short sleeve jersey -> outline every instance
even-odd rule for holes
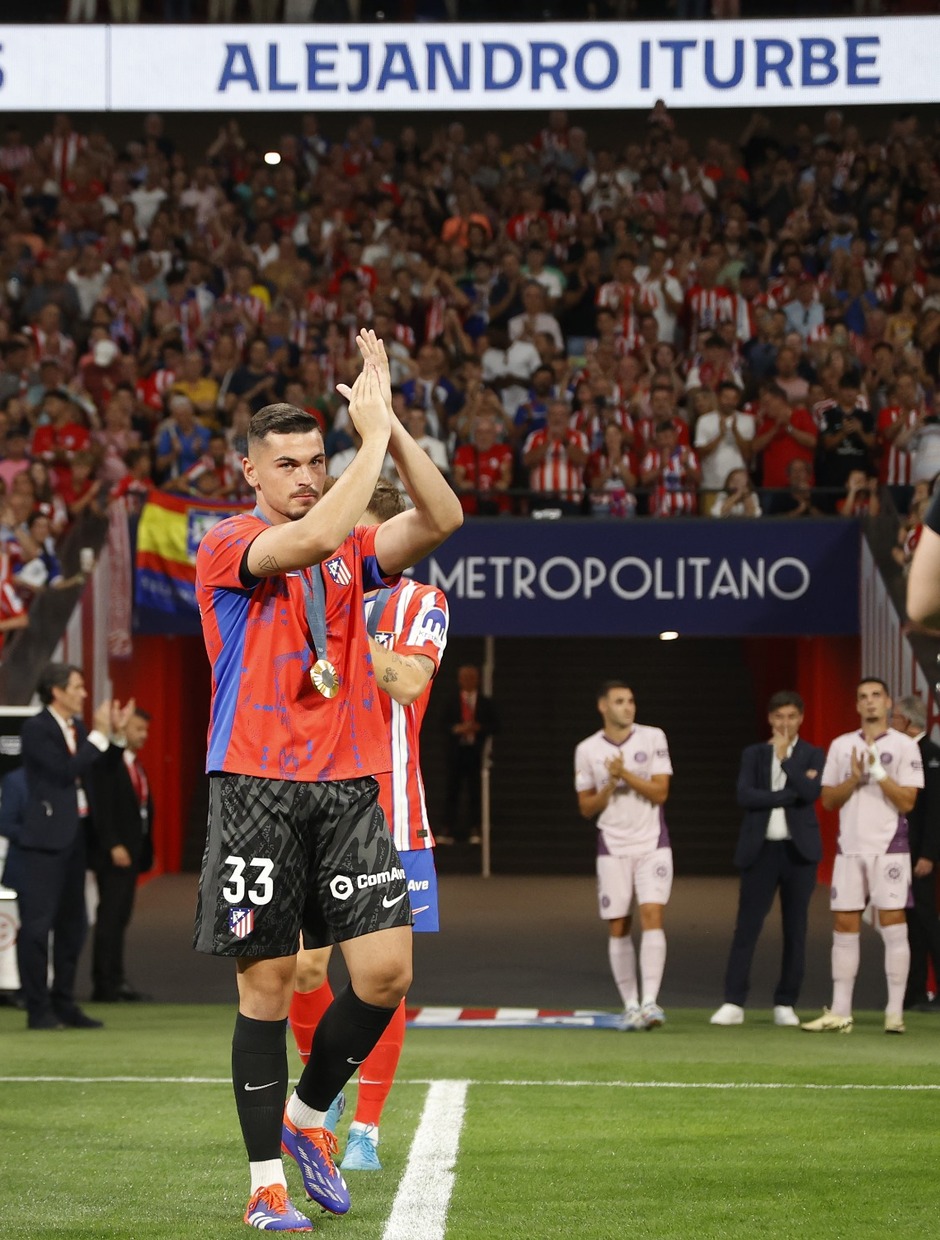
[[[647,780],[658,774],[673,774],[665,733],[660,728],[637,724],[624,742],[619,745],[607,737],[602,729],[578,744],[575,753],[575,788],[578,793],[602,789],[609,781],[607,763],[619,754],[625,767],[630,773]],[[662,806],[654,804],[619,781],[606,809],[598,816],[597,825],[600,832],[599,849],[618,856],[640,855],[669,845],[669,837]]]
[[[889,801],[876,781],[869,780],[860,785],[840,810],[838,849],[843,855],[880,855],[890,852],[908,852],[907,821]],[[879,757],[889,776],[900,786],[922,788],[924,784],[922,759],[917,743],[904,733],[889,728],[876,742]],[[823,787],[836,787],[851,776],[851,751],[866,752],[867,744],[860,730],[838,736],[830,745],[822,777]]]
[[[383,692],[379,695],[391,740],[391,773],[379,775],[380,803],[389,822],[399,852],[433,848],[434,842],[428,818],[425,791],[420,766],[419,735],[431,692],[430,683],[412,705],[404,706]],[[400,583],[387,600],[378,619],[375,640],[381,645],[403,656],[423,655],[433,662],[435,675],[446,644],[449,624],[448,604],[442,591],[408,579]],[[367,616],[371,604],[366,602]]]
[[[382,576],[374,553],[375,527],[357,527],[331,556],[311,569],[263,578],[246,589],[239,576],[243,558],[252,541],[268,526],[255,514],[239,514],[219,522],[203,537],[196,559],[196,592],[206,647],[212,667],[213,689],[206,770],[312,782],[342,780],[387,772],[390,768],[389,742],[368,647],[362,592],[392,584]],[[325,587],[327,656],[339,674],[340,688],[331,700],[320,695],[309,674],[320,652],[315,654],[307,620],[305,588],[312,572],[320,572]]]

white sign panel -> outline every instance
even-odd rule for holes
[[[77,25],[54,27],[31,26],[0,26],[0,110],[5,114],[17,111],[99,111],[108,108],[107,36],[104,27]]]
[[[938,101],[935,53],[940,44],[940,17],[685,23],[600,23],[475,25],[133,26],[0,27],[0,104],[5,110],[226,111],[439,111],[649,108],[660,97],[672,108],[888,104]]]

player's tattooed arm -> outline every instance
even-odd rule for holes
[[[259,570],[265,575],[274,574],[280,572],[280,566],[274,556],[266,555],[259,561]]]
[[[434,661],[423,655],[405,656],[388,649],[370,637],[370,651],[377,679],[382,690],[402,705],[409,705],[417,699],[427,686],[435,671]]]

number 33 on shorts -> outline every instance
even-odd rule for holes
[[[232,868],[227,884],[222,890],[222,895],[227,902],[234,905],[242,905],[246,899],[253,905],[267,905],[273,897],[273,881],[271,877],[274,867],[273,861],[268,858],[253,857],[247,862],[239,856],[230,855],[225,858],[224,864]],[[249,868],[253,872],[246,873]]]

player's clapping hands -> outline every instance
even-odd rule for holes
[[[357,344],[363,359],[364,364],[370,361],[374,363],[378,374],[381,393],[389,409],[392,409],[392,396],[389,364],[383,341],[377,337],[373,329],[362,329],[357,337]]]
[[[377,361],[371,356],[364,361],[363,369],[351,389],[345,384],[337,384],[337,389],[349,402],[350,417],[363,442],[380,437],[387,441],[391,432],[391,422],[390,403],[386,402],[381,392],[381,381]]]

